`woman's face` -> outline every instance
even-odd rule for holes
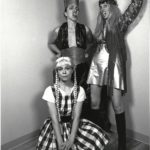
[[[57,68],[58,74],[59,77],[61,81],[66,82],[67,81],[71,81],[71,77],[73,72],[73,70],[72,66],[68,65],[69,64],[66,64],[62,65],[63,66]]]
[[[109,4],[105,2],[105,3],[100,4],[99,8],[100,6],[100,12],[101,14],[104,19],[108,19],[108,18],[110,15],[110,4]]]
[[[66,12],[65,13],[65,14],[67,18],[68,19],[69,19],[75,22],[77,21],[79,13],[79,9],[77,5],[75,4],[70,4],[67,8]]]

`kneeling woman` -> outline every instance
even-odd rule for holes
[[[76,79],[76,75],[74,67],[69,57],[61,57],[56,60],[56,80],[54,85],[47,87],[42,98],[48,102],[49,111],[51,116],[45,120],[43,128],[41,130],[37,146],[37,150],[46,150],[44,149],[53,150],[68,150],[70,149],[75,150],[83,149],[93,150],[91,149],[103,150],[105,146],[108,142],[108,138],[104,131],[99,127],[97,125],[86,119],[80,119],[80,116],[83,102],[86,98],[85,93],[83,88],[77,85]]]

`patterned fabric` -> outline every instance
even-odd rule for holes
[[[138,14],[142,6],[143,0],[132,0],[132,2],[128,7],[125,12],[119,19],[119,21],[120,31],[125,32],[126,32],[130,24],[134,21]]]
[[[97,125],[86,119],[81,119],[79,123],[79,125],[75,140],[72,150],[103,150],[106,144],[108,144],[108,138],[105,132],[99,127]],[[51,118],[47,118],[45,121],[43,126],[40,132],[40,135],[38,139],[37,150],[56,150],[58,149],[57,142],[53,127]],[[61,93],[63,91],[60,91],[60,111],[61,116],[71,115],[73,106],[73,101],[74,97],[72,93],[69,95],[64,96],[63,97],[64,93]],[[65,141],[68,139],[69,135],[71,132],[72,123],[71,121],[69,122],[64,122],[66,123],[61,122],[60,124],[62,136],[63,140]],[[53,87],[53,93],[55,97],[54,91],[55,91]],[[78,94],[80,91],[78,87],[78,89]]]
[[[58,34],[57,38],[55,42],[56,46],[61,50],[64,49],[69,48],[68,41],[68,25],[66,22],[62,24],[58,32]],[[86,30],[84,25],[82,24],[77,23],[76,26],[75,35],[76,33],[76,41],[77,47],[81,48],[86,49]]]
[[[108,143],[108,138],[105,132],[98,126],[90,121],[86,119],[81,119],[79,125],[79,127],[75,140],[72,150],[103,150],[106,144],[107,145]],[[44,125],[42,129],[41,130],[40,135],[38,141],[37,150],[56,150],[58,149],[57,144],[56,137],[55,137],[51,119],[49,117],[44,123]],[[61,124],[62,134],[63,139],[65,142],[68,138],[71,131],[71,123],[69,122],[67,123],[63,123]]]
[[[66,95],[64,91],[60,89],[58,90],[60,90],[59,95],[59,99],[60,97],[59,102],[60,100],[59,106],[60,112],[60,116],[68,116],[72,115],[72,111],[75,97],[74,98],[74,94],[73,91],[74,93],[73,89],[70,95]],[[53,86],[52,89],[55,99],[56,97],[55,93],[55,89]],[[79,89],[81,88],[77,87],[77,97],[79,93]]]

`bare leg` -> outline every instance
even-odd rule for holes
[[[101,100],[100,98],[101,96],[101,89],[103,89],[99,86],[95,85],[91,85],[91,108],[93,109],[97,109],[95,110],[99,109],[100,104]]]
[[[122,99],[121,98],[121,91],[116,89],[113,90],[112,103],[115,114],[119,114],[123,112],[124,112],[124,103]]]
[[[90,95],[91,93],[91,105],[90,116],[90,120],[96,124],[100,126],[101,126],[100,114],[99,110],[100,104],[101,99],[100,101],[101,91],[101,87],[100,87],[96,85],[91,85],[90,89],[91,91]]]

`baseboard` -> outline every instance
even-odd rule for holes
[[[39,130],[35,131],[26,135],[21,137],[17,139],[7,143],[1,146],[1,150],[12,150],[19,146],[29,142],[31,141],[39,135]]]
[[[126,130],[127,137],[128,137],[135,140],[139,141],[145,144],[150,145],[150,138],[149,140],[150,137],[140,133],[134,131],[129,129]],[[116,132],[116,126],[114,125],[112,125],[112,130]]]
[[[12,150],[17,147],[24,144],[29,142],[31,141],[39,135],[39,130],[35,131],[31,133],[17,139],[13,141],[7,143],[3,145],[2,144],[2,148],[1,146],[2,150]],[[131,138],[138,141],[143,142],[143,143],[148,145],[150,144],[149,141],[149,137],[140,133],[132,131],[133,130],[127,129],[127,137]],[[116,131],[116,126],[114,125],[112,125],[112,129],[115,133]]]
[[[136,132],[131,131],[133,130],[127,129],[127,136],[131,138],[141,142],[148,145],[150,144],[150,140],[149,142],[150,139],[148,138],[150,137],[143,134]]]

